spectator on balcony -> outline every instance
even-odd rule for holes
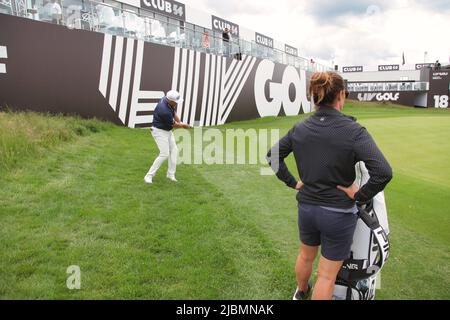
[[[435,64],[435,70],[440,70],[441,69],[441,65],[438,59]]]
[[[46,4],[44,8],[45,15],[51,19],[52,23],[59,24],[61,23],[62,13],[61,5],[56,1],[58,0],[52,0]]]
[[[202,46],[206,51],[208,54],[210,51],[210,44],[209,35],[208,31],[205,31],[202,36]]]
[[[230,30],[227,28],[225,28],[222,35],[223,39],[223,40],[225,55],[229,56],[230,54],[230,43],[232,40],[232,38]]]

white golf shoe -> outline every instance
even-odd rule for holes
[[[145,183],[150,184],[152,184],[153,181],[152,180],[153,177],[151,175],[147,174],[144,178]]]
[[[173,182],[178,182],[178,180],[174,177],[176,176],[167,175],[167,178]]]

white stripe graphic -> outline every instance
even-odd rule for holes
[[[156,107],[158,104],[158,102],[153,102],[155,103],[148,103],[142,104],[144,103],[139,103],[135,109],[136,113],[138,112],[147,111],[154,111]],[[140,122],[143,123],[145,122],[141,122],[141,117],[143,116],[139,116]],[[158,97],[161,98],[161,97],[162,96]]]
[[[211,120],[212,125],[216,125],[217,123],[217,113],[218,105],[220,97],[220,83],[222,72],[221,73],[221,68],[223,61],[220,57],[217,57],[216,75],[215,88],[215,92],[213,108],[212,115],[212,122]]]
[[[244,56],[246,57],[242,60],[244,61],[239,61],[233,73],[231,75],[230,73],[230,78],[228,82],[225,87],[225,91],[228,93],[230,92],[230,88],[235,84],[236,77],[242,72],[243,67],[248,60],[248,56]]]
[[[251,60],[252,60],[250,65],[247,70],[244,77],[240,82],[239,88],[238,89],[225,115],[221,117],[220,124],[224,124],[227,121],[228,117],[232,110],[239,96],[242,91],[243,87],[247,81],[252,70],[256,62],[256,58],[252,58]]]
[[[2,59],[6,59],[8,58],[7,51],[7,47],[5,46],[0,46],[0,58]],[[0,73],[7,73],[6,70],[6,64],[2,64],[4,63],[0,64]]]
[[[200,126],[204,126],[205,124],[205,114],[207,106],[207,95],[208,91],[209,75],[209,70],[210,60],[211,56],[208,54],[206,54],[205,61],[205,68],[204,79],[203,90],[202,105],[201,109]]]
[[[235,104],[241,93],[243,88],[247,81],[250,75],[251,71],[252,71],[257,60],[256,58],[250,58],[247,65],[243,70],[243,73],[242,73],[237,81],[238,85],[238,87],[233,93],[233,94],[229,97],[233,99],[226,105],[226,111],[222,116],[221,123],[225,123],[228,118],[229,115],[233,109]]]
[[[187,85],[184,105],[184,109],[182,122],[187,123],[188,121],[189,113],[191,106],[191,100],[193,81],[194,55],[194,51],[190,50],[189,51],[188,69],[187,76]]]
[[[144,103],[140,103],[138,102],[134,110],[137,114],[137,112],[148,111],[154,111],[156,107],[159,102],[164,96],[165,93],[161,91],[139,91],[138,95],[137,96],[137,101],[141,100],[142,99],[149,100],[153,100],[156,102],[150,103],[146,102]],[[141,123],[149,123],[153,121],[153,118],[149,121],[148,122],[148,117],[152,117],[154,116],[137,116],[138,122],[137,120],[136,124]]]
[[[184,122],[194,125],[199,100],[198,93],[201,77],[203,77],[203,90],[200,114],[200,126],[207,126],[221,124],[226,122],[253,69],[257,59],[243,55],[243,61],[231,60],[229,69],[227,66],[227,58],[220,56],[205,54],[205,62],[204,73],[200,74],[203,54],[187,49],[174,48],[174,57],[172,81],[172,88],[179,91],[184,100],[179,106],[178,114]],[[131,94],[130,118],[128,126],[133,128],[138,124],[151,123],[154,116],[138,116],[137,112],[154,111],[158,101],[164,96],[164,92],[156,91],[140,91],[142,73],[144,42],[140,41],[135,44],[135,40],[126,40],[126,49],[124,55],[124,37],[116,37],[114,58],[111,56],[113,36],[105,34],[103,47],[99,86],[99,90],[105,98],[110,85],[109,103],[113,110],[118,111],[120,119],[125,125],[129,96]],[[0,45],[0,56],[7,56],[5,47]],[[6,72],[4,64],[0,64],[0,72]],[[130,79],[134,63],[135,67],[134,79]],[[150,102],[141,103],[139,99],[154,100]],[[136,62],[133,61],[133,54],[136,46]],[[133,92],[130,93],[130,84],[133,80]],[[123,81],[121,88],[119,88],[121,76]],[[110,67],[112,57],[113,59],[112,71]],[[117,101],[121,89],[120,101]],[[110,76],[112,83],[107,83]],[[122,62],[125,67],[122,71]]]
[[[174,60],[173,69],[172,84],[171,89],[176,90],[177,90],[178,80],[179,65],[180,53],[180,48],[176,47],[175,46]]]
[[[140,91],[138,94],[138,100],[142,99],[149,100],[158,100],[158,102],[163,98],[164,94],[164,92],[154,91]],[[162,96],[161,94],[162,92]]]
[[[226,74],[225,78],[226,76],[226,80],[227,82],[230,77],[231,73],[232,73],[235,66],[238,61],[237,59],[233,59],[232,63],[231,64],[229,69],[227,70]]]
[[[9,58],[8,57],[7,52],[7,47],[5,46],[0,46],[0,58],[5,59]]]
[[[229,77],[231,75],[227,72],[230,70],[225,70],[226,68],[226,59],[224,56],[224,65],[222,73],[221,95],[221,96],[218,113],[218,122],[220,122],[221,117],[224,112],[225,112],[224,107],[224,100],[227,95],[225,88],[227,76],[227,73]],[[235,61],[234,59],[233,63]]]
[[[191,107],[190,124],[192,126],[194,126],[196,112],[197,110],[197,103],[198,93],[200,68],[201,56],[200,52],[196,52],[196,62],[194,79],[194,83],[193,98]]]
[[[244,56],[244,60],[236,60],[235,58],[236,63],[231,65],[232,69],[230,68],[227,73],[228,73],[225,84],[224,83],[224,88],[228,88],[228,91],[231,86],[233,81],[234,81],[236,74],[238,74],[241,68],[245,61],[245,57]]]
[[[178,92],[180,93],[181,97],[185,96],[184,91],[186,79],[186,71],[187,53],[187,49],[182,49],[181,68],[180,79]],[[184,101],[178,105],[177,113],[180,118],[182,117]]]
[[[144,42],[135,40],[127,38],[126,41],[125,55],[123,52],[125,38],[116,37],[116,44],[112,71],[111,84],[107,84],[110,71],[110,67],[113,36],[104,34],[104,50],[102,54],[102,65],[99,84],[99,90],[106,99],[108,85],[110,85],[110,105],[112,109],[116,111],[119,106],[119,119],[131,128],[135,128],[136,124],[150,124],[153,120],[153,115],[137,115],[138,112],[149,112],[154,111],[158,101],[164,96],[164,92],[160,91],[141,91],[140,87],[142,75],[143,56],[144,48]],[[128,123],[126,123],[126,117],[128,109],[128,102],[131,93],[131,104],[129,109],[130,115]],[[145,102],[141,103],[140,99],[153,100],[151,103]],[[130,79],[133,68],[133,64],[135,69],[134,78]],[[134,50],[136,46],[136,61],[133,61]],[[121,90],[120,101],[117,101],[119,89]],[[133,81],[133,91],[131,92],[130,82]],[[123,82],[120,89],[120,80],[123,76]],[[121,70],[122,60],[124,65],[123,71]]]
[[[211,116],[213,105],[214,92],[213,94],[215,79],[216,59],[216,55],[212,55],[211,67],[210,68],[211,72],[210,81],[209,80],[210,85],[208,95],[209,97],[207,107],[207,112],[206,125],[209,126],[211,125]]]
[[[119,117],[124,125],[125,123],[130,89],[131,75],[133,59],[133,55],[134,45],[135,40],[128,38],[127,41],[126,52],[124,72],[121,99],[119,113]]]
[[[153,122],[153,115],[149,115],[145,116],[139,116],[136,118],[137,120],[135,124],[135,125],[142,124],[149,124]],[[134,126],[133,128],[135,128]]]
[[[143,59],[144,43],[143,41],[138,41],[137,47],[134,78],[133,87],[132,100],[131,104],[129,121],[128,125],[130,128],[134,128],[137,121],[137,112],[140,89],[141,78],[142,70]],[[153,122],[153,118],[149,121],[149,122]]]
[[[102,58],[101,70],[100,75],[99,90],[102,94],[106,98],[107,86],[108,83],[109,69],[111,52],[112,36],[108,34],[105,34],[104,37],[103,53]]]
[[[222,110],[225,108],[223,108],[223,104],[225,97],[226,93],[225,91],[225,87],[226,69],[226,59],[224,56],[223,61],[222,75],[221,92],[220,102],[219,106],[217,120],[218,124],[220,124],[222,115],[223,114]]]
[[[116,37],[116,44],[115,49],[113,69],[111,85],[110,97],[109,102],[115,112],[117,108],[117,101],[118,91],[121,69],[122,58],[123,50],[123,37]]]
[[[230,88],[226,89],[226,91],[228,94],[228,95],[224,103],[224,110],[226,110],[229,108],[231,99],[236,92],[237,87],[242,79],[242,77],[251,60],[250,58],[246,57],[245,62],[239,72],[239,74],[236,74],[236,78],[238,78],[234,81],[233,86],[230,91]],[[222,117],[223,119],[223,114]]]
[[[235,88],[238,84],[236,83],[240,77],[240,75],[244,73],[246,65],[248,61],[248,56],[244,56],[244,59],[236,64],[236,66],[232,73],[230,73],[230,77],[229,81],[225,84],[224,94],[222,99],[224,100],[223,103],[222,110],[220,113],[219,118],[221,119],[222,117],[229,105],[229,102],[234,93]]]

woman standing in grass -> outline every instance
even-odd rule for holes
[[[268,155],[269,161],[278,178],[288,186],[299,191],[297,195],[298,205],[298,221],[301,244],[296,264],[297,289],[294,295],[294,300],[304,300],[311,291],[310,279],[313,263],[321,245],[321,256],[318,268],[318,277],[312,295],[312,299],[332,299],[335,281],[344,261],[350,257],[350,251],[357,220],[356,202],[366,202],[383,190],[392,177],[392,169],[366,129],[357,123],[355,118],[342,114],[344,103],[348,95],[343,78],[335,72],[323,72],[312,75],[308,92],[316,105],[316,112],[306,120],[298,123],[270,150]],[[370,176],[369,182],[359,189],[355,184],[355,164],[362,160],[368,169]],[[293,152],[301,180],[297,181],[289,171],[283,159]]]

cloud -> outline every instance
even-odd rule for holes
[[[422,0],[417,2],[423,7],[430,10],[435,11],[446,11],[446,12],[450,11],[450,1],[446,0]]]
[[[308,1],[306,8],[306,13],[312,16],[320,23],[326,24],[333,23],[338,23],[342,21],[347,17],[352,16],[363,16],[367,15],[378,14],[390,7],[392,2],[381,0],[360,0],[356,1],[352,0],[342,0],[338,1],[332,0],[318,0],[314,1]]]
[[[267,10],[267,6],[270,2],[265,1],[266,6],[262,0],[262,3],[258,2],[241,0],[229,0],[225,1],[211,0],[206,0],[205,3],[206,6],[211,8],[225,19],[229,16],[233,15],[239,12],[244,12],[250,14],[257,15],[264,14]]]
[[[450,0],[314,0],[261,0],[257,1],[243,0],[220,1],[216,0],[190,0],[189,4],[237,23],[242,27],[246,27],[271,37],[276,40],[299,48],[301,56],[318,60],[331,66],[332,62],[341,65],[369,65],[401,63],[401,56],[404,51],[408,63],[424,62],[424,51],[428,52],[429,60],[449,61],[450,43],[445,40],[445,32],[450,29],[450,20],[448,16],[450,9]]]

